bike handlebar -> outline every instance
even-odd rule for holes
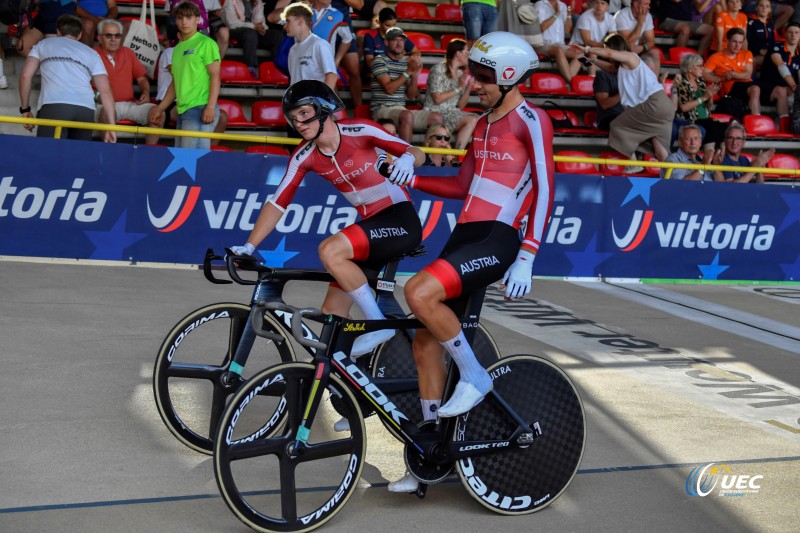
[[[216,255],[212,249],[208,248],[205,255],[203,263],[203,269],[204,275],[209,282],[216,284],[231,284],[233,281],[217,278],[212,274],[212,261],[219,261],[225,258],[222,256]]]

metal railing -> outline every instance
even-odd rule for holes
[[[296,145],[300,143],[300,139],[266,135],[250,135],[230,133],[212,133],[130,125],[96,123],[17,117],[0,116],[0,122],[25,125],[30,124],[56,127],[54,137],[60,139],[63,128],[89,129],[100,131],[113,131],[131,133],[135,136],[153,134],[163,136],[204,138],[260,144]],[[635,166],[673,169],[678,168],[696,170],[716,170],[734,172],[742,172],[742,166],[709,165],[659,162],[655,161],[637,161],[620,159],[554,155],[554,161],[559,162],[572,162],[619,166]],[[746,167],[748,172],[795,177],[800,177],[800,170],[792,169],[757,167]],[[461,150],[425,147],[418,147],[425,153],[462,156],[467,153]],[[669,171],[665,178],[669,179]]]

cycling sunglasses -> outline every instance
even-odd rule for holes
[[[474,79],[483,84],[497,84],[496,73],[494,69],[485,65],[483,65],[473,60],[469,60],[468,65],[469,70]]]

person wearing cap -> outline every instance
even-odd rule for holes
[[[417,329],[413,344],[424,420],[462,415],[481,402],[492,389],[492,379],[477,360],[462,330],[462,317],[471,294],[499,280],[507,300],[524,297],[531,290],[532,266],[545,232],[554,197],[553,127],[547,112],[526,102],[519,90],[539,66],[537,54],[523,38],[507,32],[492,32],[478,39],[470,50],[468,65],[480,103],[490,110],[480,117],[473,133],[471,146],[456,176],[412,176],[406,181],[394,177],[389,180],[439,196],[466,200],[456,225],[439,258],[411,278],[404,289],[406,299],[413,313],[428,329]],[[445,350],[457,365],[460,378],[451,397],[440,407],[446,379]],[[401,479],[388,485],[391,492],[411,492],[417,489],[418,480],[408,473]],[[526,215],[527,222],[522,239],[519,231]]]
[[[322,306],[324,312],[347,317],[354,302],[368,320],[384,319],[368,284],[364,269],[379,270],[390,260],[414,250],[421,241],[422,233],[420,220],[407,192],[400,187],[389,182],[378,170],[376,147],[395,157],[391,176],[399,180],[408,179],[425,160],[424,153],[381,128],[364,122],[356,122],[341,126],[334,121],[333,114],[344,109],[344,104],[329,86],[318,80],[303,80],[290,86],[283,96],[283,111],[288,123],[298,132],[303,140],[290,156],[286,174],[265,204],[245,244],[230,248],[236,254],[252,254],[263,240],[272,233],[286,211],[305,176],[313,172],[330,182],[355,208],[362,218],[322,241],[318,249],[321,262],[338,284],[330,286]],[[394,330],[386,329],[363,334],[356,339],[350,354],[354,357],[368,353],[394,335]]]
[[[418,79],[422,64],[420,55],[405,56],[406,35],[400,27],[394,26],[385,33],[386,53],[375,58],[371,68],[372,79],[371,84],[371,113],[374,120],[389,118],[396,124],[399,135],[405,142],[410,142],[414,131],[424,131],[433,124],[443,122],[442,114],[423,109],[407,110],[406,99],[415,100],[419,94]]]

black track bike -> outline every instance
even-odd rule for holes
[[[226,504],[241,521],[259,532],[303,532],[319,527],[341,510],[359,484],[366,451],[366,433],[362,406],[369,405],[405,444],[405,464],[420,482],[417,494],[424,497],[427,484],[441,482],[455,469],[469,494],[488,509],[506,515],[526,514],[546,507],[565,491],[578,469],[584,450],[586,429],[582,401],[568,376],[550,361],[533,355],[512,355],[498,360],[487,368],[494,382],[493,392],[467,414],[434,422],[413,423],[411,411],[399,408],[381,384],[354,364],[346,354],[355,337],[351,330],[406,329],[423,327],[416,319],[389,319],[382,321],[353,321],[312,309],[296,309],[277,302],[257,304],[268,310],[292,313],[292,331],[297,341],[316,350],[313,362],[282,363],[254,375],[230,400],[216,432],[213,460],[216,481]],[[351,430],[346,434],[330,432],[328,399],[335,399]],[[302,319],[322,322],[320,340],[305,339]],[[450,365],[444,397],[448,399],[458,379],[455,365]],[[483,291],[472,296],[471,313],[482,304]],[[283,415],[287,421],[279,428],[274,426]],[[464,329],[469,339],[476,329]]]
[[[210,248],[204,257],[203,270],[208,281],[217,284],[236,283],[255,286],[249,304],[223,302],[201,307],[182,318],[165,337],[157,354],[153,375],[154,398],[160,415],[166,426],[179,441],[198,452],[211,454],[217,423],[229,397],[256,371],[283,362],[296,361],[298,352],[291,340],[292,312],[285,309],[256,309],[255,302],[262,301],[282,303],[286,284],[291,281],[332,282],[332,276],[324,271],[270,268],[248,256],[217,255]],[[367,355],[358,359],[357,366],[375,379],[382,380],[394,403],[412,414],[416,423],[421,419],[416,371],[411,352],[412,332],[402,331]],[[396,258],[380,271],[366,271],[370,284],[376,293],[376,300],[385,316],[402,317],[407,316],[394,296],[395,278],[400,258]],[[487,368],[499,358],[498,348],[488,332],[479,324],[475,347],[480,361]],[[304,322],[301,326],[303,338],[318,341],[318,335]],[[257,337],[251,325],[254,318],[265,336]],[[230,279],[215,276],[214,271],[225,269]],[[315,348],[303,345],[304,351],[314,357]],[[425,252],[421,246],[407,255],[414,256]],[[372,412],[364,405],[365,415]]]

